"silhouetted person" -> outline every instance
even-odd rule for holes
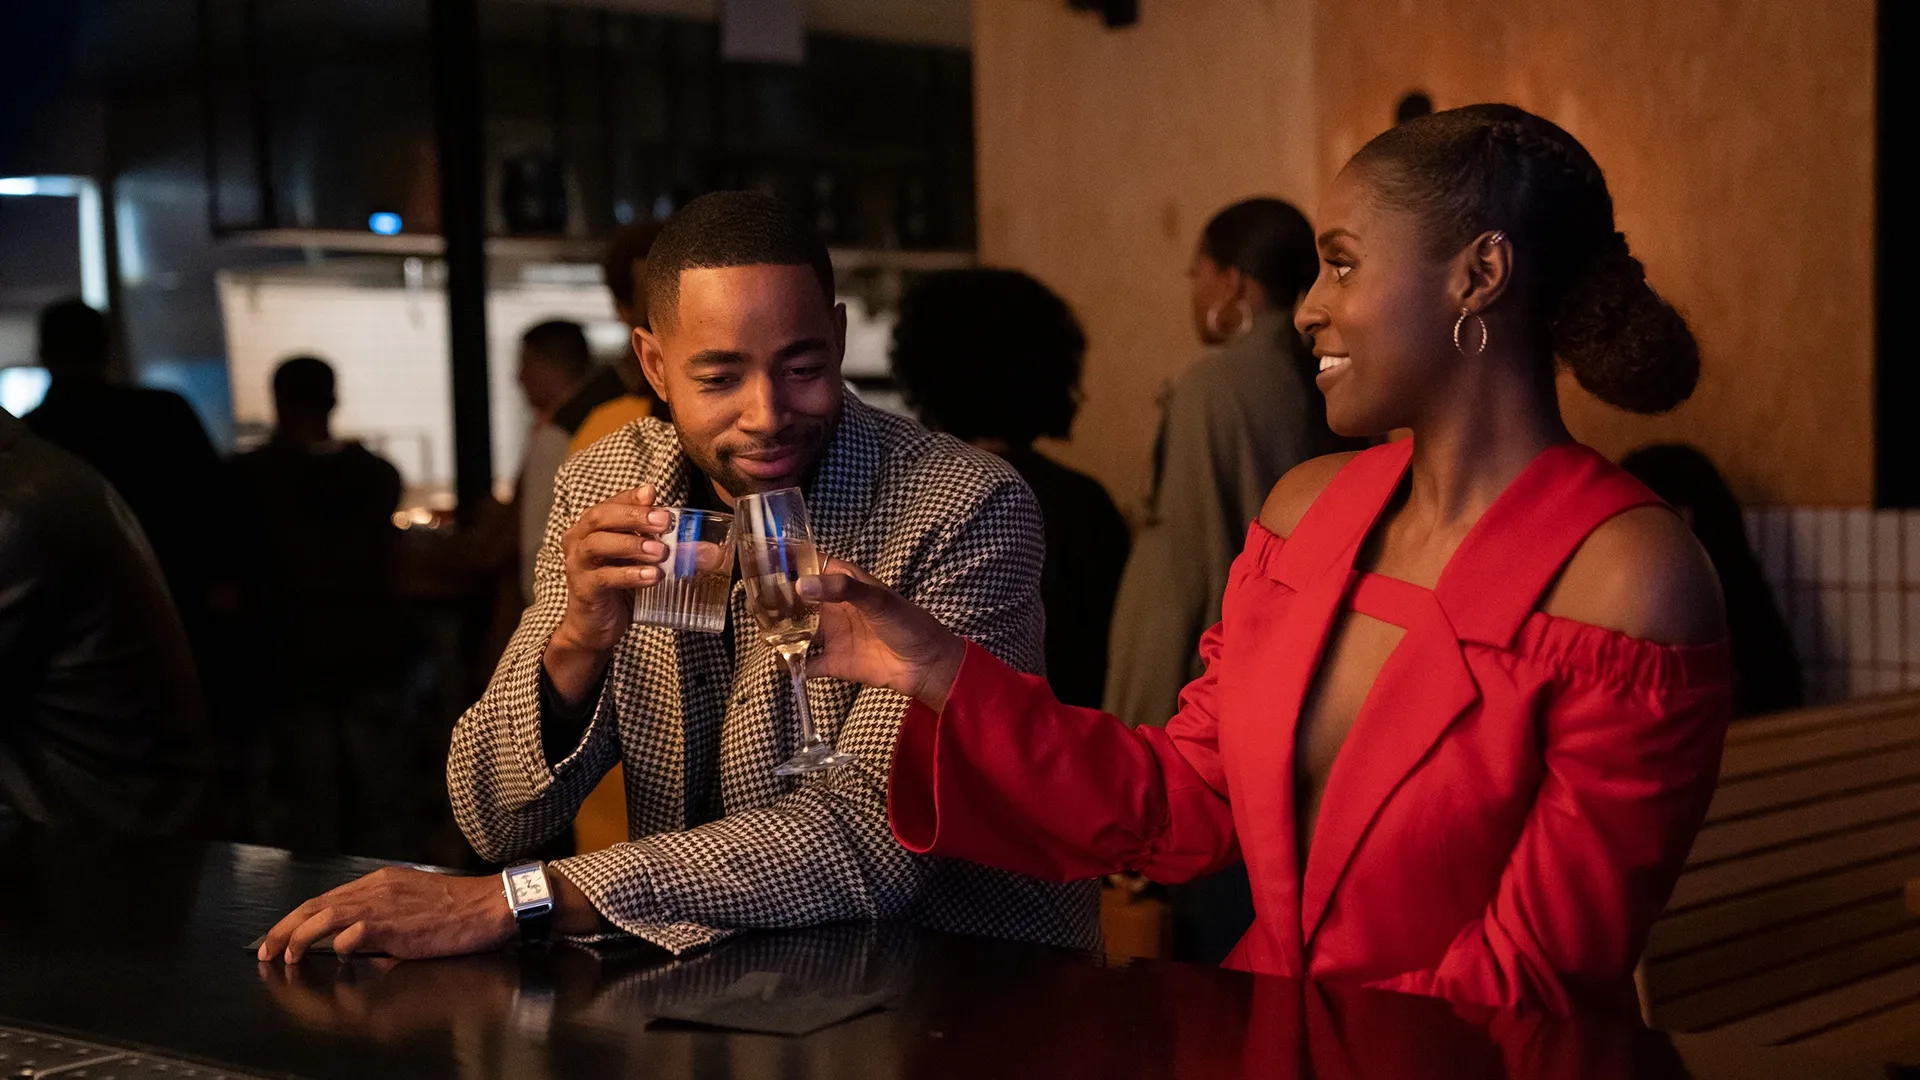
[[[208,593],[222,565],[220,542],[219,461],[196,414],[181,396],[167,391],[118,385],[109,379],[110,339],[107,317],[78,300],[66,300],[43,309],[38,322],[40,359],[52,377],[44,402],[24,418],[34,433],[83,459],[110,482],[141,523],[192,640],[203,640]]]
[[[578,322],[554,319],[533,326],[522,335],[517,379],[534,416],[526,444],[517,493],[519,521],[521,605],[533,600],[534,565],[551,507],[555,474],[566,459],[573,432],[555,421],[555,411],[569,404],[596,375],[584,329]]]
[[[198,826],[211,757],[201,695],[183,630],[139,525],[111,487],[80,459],[31,434],[23,423],[0,410],[0,819],[9,813],[44,826],[97,828],[152,835],[187,832]]]
[[[283,811],[278,842],[310,850],[374,851],[388,845],[399,820],[405,781],[397,734],[408,645],[404,613],[394,594],[393,567],[398,531],[391,520],[401,494],[401,477],[393,466],[355,442],[334,439],[329,420],[336,401],[332,367],[315,357],[297,357],[281,363],[272,380],[278,422],[270,443],[234,460],[233,469],[256,523],[245,595],[267,654],[261,702],[272,719],[274,798]]]
[[[556,414],[556,422],[575,431],[571,449],[576,452],[629,423],[650,415],[670,422],[666,406],[644,376],[633,348],[623,350],[612,369],[625,391],[577,414],[569,408]],[[647,327],[647,258],[662,226],[655,221],[629,223],[614,234],[603,257],[603,277],[614,304],[617,316],[631,330]]]
[[[1046,615],[1047,679],[1061,701],[1098,708],[1106,680],[1109,623],[1130,544],[1128,524],[1097,480],[1052,461],[1032,447],[1038,437],[1068,438],[1077,410],[1086,337],[1067,304],[1038,280],[1013,270],[975,269],[934,273],[905,296],[891,346],[893,369],[924,422],[999,455],[1013,465],[1033,491],[1042,513],[1047,540],[1041,588]]]
[[[1635,451],[1622,460],[1622,466],[1679,512],[1707,553],[1719,577],[1727,611],[1734,665],[1734,717],[1739,718],[1794,708],[1804,704],[1801,664],[1793,640],[1748,539],[1740,503],[1710,459],[1699,449],[1686,444],[1659,444]]]

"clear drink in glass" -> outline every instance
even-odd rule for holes
[[[661,565],[662,581],[634,591],[633,622],[706,633],[724,632],[733,570],[732,515],[695,509],[664,507],[674,518],[673,524],[658,537],[668,548],[667,558]]]

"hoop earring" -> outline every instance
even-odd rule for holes
[[[1488,330],[1485,319],[1470,312],[1467,308],[1463,307],[1453,327],[1452,339],[1457,351],[1463,356],[1472,359],[1484,354],[1489,342]],[[1464,346],[1462,333],[1465,322],[1470,317],[1474,319],[1479,328],[1478,347],[1472,352],[1468,352]]]
[[[1236,322],[1230,331],[1222,328],[1219,324],[1220,309],[1217,307],[1208,309],[1205,319],[1206,328],[1214,337],[1224,342],[1238,339],[1251,331],[1254,315],[1250,303],[1243,299],[1236,302],[1235,308],[1238,315]]]

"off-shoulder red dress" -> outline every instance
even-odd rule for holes
[[[972,645],[942,713],[915,704],[904,720],[892,768],[890,810],[895,835],[905,847],[1061,881],[1132,869],[1158,881],[1180,882],[1244,858],[1252,884],[1257,919],[1226,963],[1249,971],[1354,982],[1488,1006],[1536,1006],[1566,1013],[1575,999],[1625,1005],[1633,1000],[1631,973],[1649,926],[1666,902],[1713,792],[1732,695],[1728,646],[1664,646],[1537,611],[1542,596],[1587,536],[1610,517],[1658,498],[1592,450],[1572,443],[1542,452],[1481,517],[1432,590],[1354,569],[1357,553],[1407,472],[1412,446],[1405,440],[1358,454],[1322,493],[1286,542],[1255,524],[1230,577],[1222,620],[1201,642],[1207,672],[1183,692],[1180,711],[1164,728],[1129,729],[1108,714],[1058,704],[1041,680],[1020,675]],[[1297,865],[1294,778],[1295,724],[1333,623],[1343,606],[1405,628],[1333,764],[1304,870]]]

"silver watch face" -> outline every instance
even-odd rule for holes
[[[508,871],[507,879],[511,893],[511,904],[515,909],[551,903],[551,897],[543,870],[536,864]]]

